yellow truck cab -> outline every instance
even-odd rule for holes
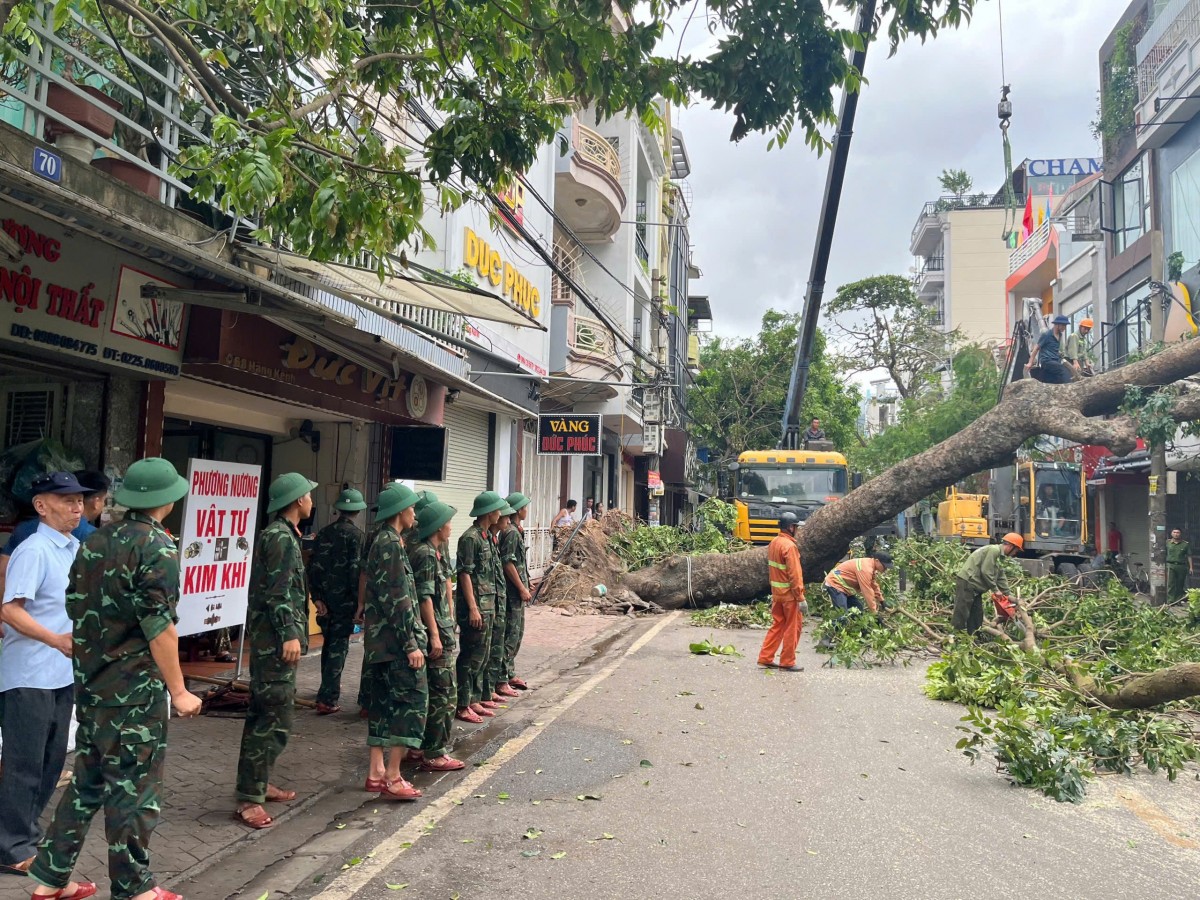
[[[768,544],[778,532],[778,519],[783,512],[794,512],[802,523],[816,510],[843,497],[851,487],[847,462],[841,453],[821,450],[768,450],[742,452],[732,469],[732,501],[737,508],[738,518],[735,535],[743,540],[758,545]]]
[[[945,500],[939,503],[937,509],[937,537],[944,539],[959,539],[965,543],[982,545],[989,542],[990,532],[987,511],[988,494],[960,493],[956,487],[951,487],[947,491]]]

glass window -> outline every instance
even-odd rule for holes
[[[1119,177],[1114,185],[1114,252],[1120,253],[1145,234],[1149,225],[1150,192],[1142,159],[1138,159]]]
[[[1078,469],[1037,469],[1036,476],[1038,488],[1035,498],[1036,532],[1041,537],[1078,538],[1081,532],[1081,502]]]
[[[778,503],[824,502],[831,496],[842,496],[846,491],[846,474],[843,468],[824,468],[792,466],[744,468],[740,471],[738,497],[744,500],[755,500]]]
[[[1168,252],[1181,252],[1184,257],[1184,270],[1200,262],[1200,151],[1196,151],[1171,174],[1171,242],[1173,246]]]
[[[1111,324],[1108,328],[1108,339],[1106,343],[1107,358],[1105,362],[1105,368],[1122,365],[1126,362],[1128,357],[1150,343],[1149,283],[1147,281],[1111,302]]]

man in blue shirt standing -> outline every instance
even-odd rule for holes
[[[1040,380],[1046,383],[1057,384],[1066,384],[1072,381],[1071,371],[1062,363],[1061,340],[1069,324],[1069,319],[1062,315],[1056,315],[1052,321],[1052,328],[1040,334],[1025,369],[1031,372],[1033,368],[1040,366],[1041,374]]]
[[[82,518],[85,495],[91,493],[70,472],[54,472],[34,479],[31,491],[39,523],[35,532],[15,549],[8,567],[0,615],[7,627],[0,662],[0,701],[3,711],[3,770],[0,776],[0,865],[9,872],[24,873],[32,861],[42,834],[37,821],[52,795],[65,760],[73,698],[72,623],[66,609],[67,578],[80,543],[72,534]]]

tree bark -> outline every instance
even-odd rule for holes
[[[1088,693],[1100,703],[1110,708],[1124,710],[1153,708],[1172,701],[1184,699],[1200,694],[1200,663],[1191,662],[1178,664],[1131,680],[1112,693],[1097,693],[1089,689]]]
[[[1011,461],[1018,447],[1030,437],[1043,434],[1106,447],[1119,456],[1133,451],[1136,443],[1136,424],[1130,417],[1101,418],[1118,412],[1129,386],[1152,390],[1165,385],[1185,388],[1171,409],[1177,422],[1200,417],[1200,392],[1176,383],[1200,371],[1200,340],[1183,341],[1145,360],[1068,385],[1050,385],[1027,379],[1007,385],[1000,403],[958,434],[893,468],[810,516],[797,535],[807,579],[819,582],[845,553],[851,541],[937,490],[952,485],[964,477]],[[626,575],[622,586],[666,608],[680,608],[691,601],[744,603],[769,591],[765,547],[732,554],[711,554],[692,558],[690,572],[682,556]]]

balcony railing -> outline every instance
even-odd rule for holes
[[[40,39],[41,47],[30,47],[2,69],[3,89],[0,93],[0,119],[39,139],[53,140],[60,151],[104,170],[168,205],[174,205],[178,192],[187,193],[188,187],[167,171],[182,144],[208,141],[204,134],[183,113],[179,70],[151,39],[144,42],[151,49],[146,60],[136,55],[132,40],[119,47],[108,34],[89,25],[75,11],[56,34],[51,27],[53,13],[50,5],[42,5],[30,26]]]
[[[1175,55],[1176,51],[1200,40],[1200,0],[1172,0],[1152,23],[1137,45],[1137,83],[1139,100],[1145,101],[1157,92],[1159,71],[1163,65]]]
[[[615,359],[616,353],[615,341],[609,329],[599,320],[573,313],[571,331],[571,347],[578,353],[601,358],[607,361]]]
[[[926,220],[936,216],[943,212],[959,209],[992,208],[1002,208],[1007,204],[1002,200],[997,200],[998,195],[981,193],[962,197],[952,196],[945,196],[934,200],[928,201],[924,204],[910,235],[910,243],[914,242],[918,233],[925,224]],[[1014,202],[1018,205],[1024,205],[1024,196],[1016,196]]]
[[[609,142],[602,135],[574,120],[575,146],[581,159],[611,176],[619,187],[621,182],[622,168],[619,155]]]
[[[1009,273],[1011,274],[1017,271],[1037,253],[1048,241],[1052,225],[1051,220],[1047,219],[1016,248],[1010,252],[1009,263]]]
[[[922,265],[921,270],[922,274],[927,273],[942,273],[944,270],[944,256],[932,256],[925,259]]]
[[[643,269],[648,271],[649,261],[649,254],[645,243],[644,226],[639,224],[635,233],[635,254]]]

